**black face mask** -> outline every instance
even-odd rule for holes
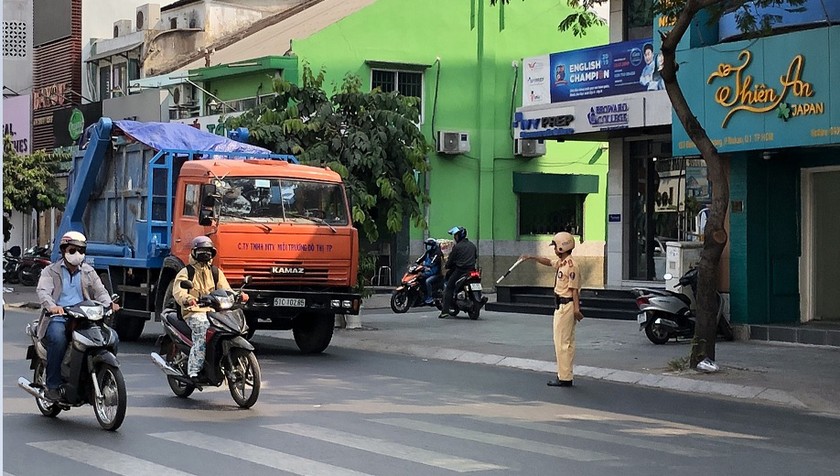
[[[212,260],[213,256],[212,251],[208,250],[195,250],[193,253],[193,257],[199,262],[204,263],[208,263]]]

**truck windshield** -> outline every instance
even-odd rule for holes
[[[217,182],[221,197],[219,215],[221,221],[228,222],[243,221],[269,223],[285,221],[306,223],[323,223],[329,225],[348,225],[348,221],[345,197],[340,184],[288,179],[243,177],[232,177],[228,176]]]

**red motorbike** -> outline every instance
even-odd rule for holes
[[[18,281],[25,286],[33,286],[37,284],[42,270],[51,264],[50,257],[50,248],[46,246],[37,246],[27,249],[20,259],[17,270]]]
[[[425,283],[423,277],[423,266],[418,264],[411,264],[402,279],[401,283],[393,292],[391,298],[391,309],[396,313],[405,313],[412,307],[431,306],[435,306],[442,300],[442,288],[443,280],[439,279],[433,291],[433,297],[435,302],[431,304],[425,304]]]

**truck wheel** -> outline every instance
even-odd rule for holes
[[[321,353],[327,348],[331,340],[333,334],[335,318],[333,314],[304,314],[297,318],[294,323],[293,332],[295,341],[301,352],[306,354]]]

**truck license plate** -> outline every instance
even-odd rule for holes
[[[297,298],[284,298],[278,297],[274,299],[274,307],[306,307],[306,303],[305,299]]]
[[[470,289],[474,291],[481,291],[482,289],[482,285],[479,283],[471,283],[470,285]]]
[[[647,316],[645,312],[644,312],[637,314],[637,320],[639,324],[645,324],[647,321]]]

